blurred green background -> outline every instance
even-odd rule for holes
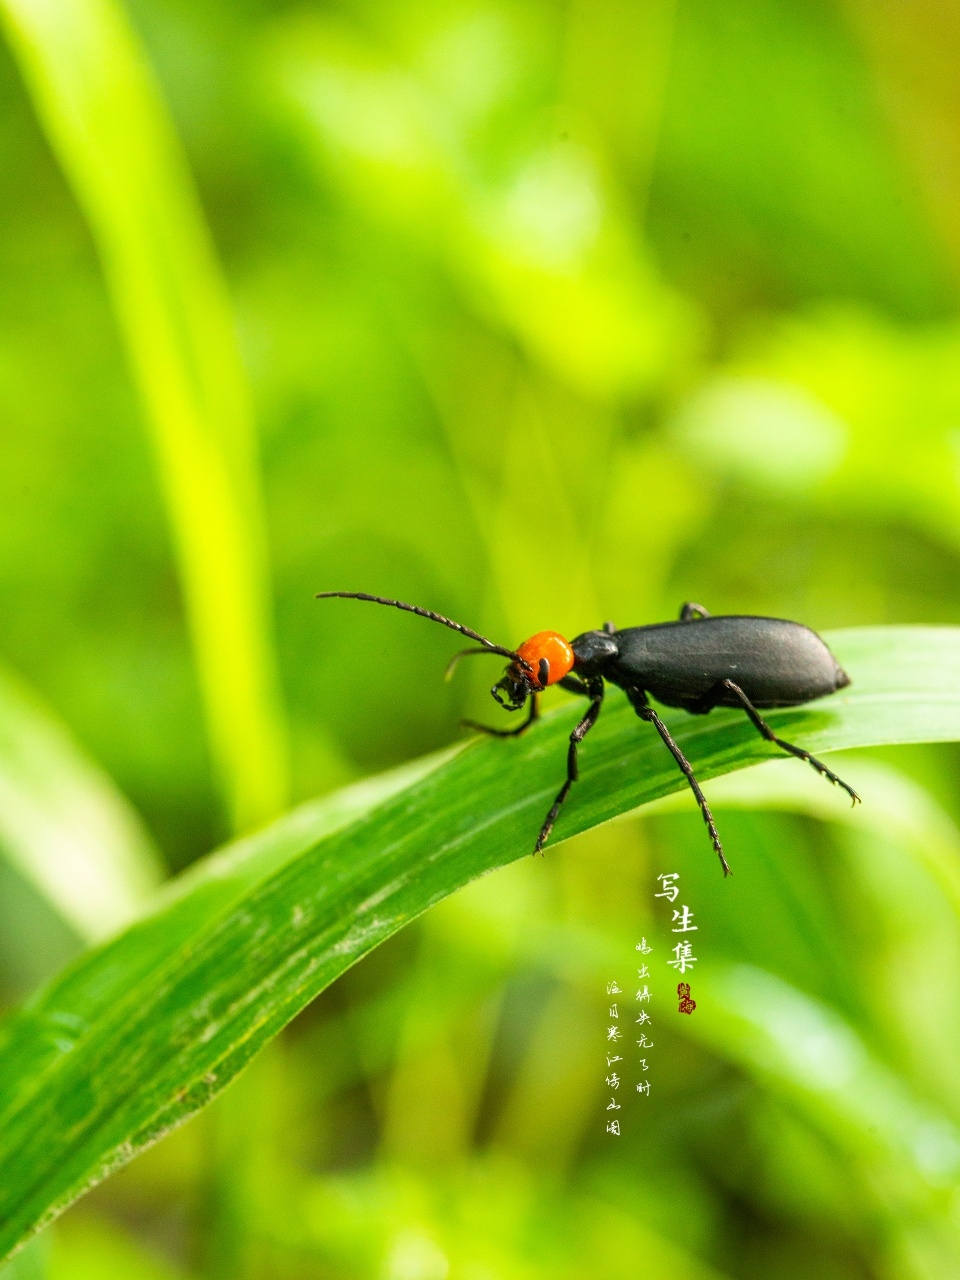
[[[566,0],[135,1],[121,11],[72,0],[68,63],[90,28],[131,25],[171,116],[201,202],[176,158],[151,177],[152,118],[124,110],[122,56],[92,74],[114,149],[104,162],[64,101],[51,107],[25,34],[29,4],[9,0],[0,63],[0,650],[18,697],[44,701],[142,818],[140,878],[172,872],[285,807],[451,742],[464,714],[494,719],[486,664],[440,678],[456,642],[442,629],[370,606],[313,600],[322,588],[379,591],[444,611],[510,645],[545,626],[573,634],[611,617],[623,625],[673,618],[682,602],[796,618],[820,630],[867,623],[960,623],[960,16],[942,0]],[[811,790],[757,805],[714,790],[734,877],[725,883],[689,804],[599,830],[477,882],[379,949],[315,1002],[214,1106],[85,1198],[8,1267],[10,1277],[462,1279],[941,1278],[960,1274],[960,752],[916,746],[847,763],[874,784],[860,816]],[[654,876],[676,871],[699,921],[697,978],[724,983],[744,1011],[739,1035],[662,1010],[647,1099],[625,1099],[620,1139],[604,1133],[606,981],[630,981],[640,934],[668,946]],[[0,864],[0,992],[8,1008],[111,923],[10,852]],[[160,402],[176,377],[159,356],[167,322],[226,461],[220,507],[216,459],[185,483]],[[221,268],[240,344],[237,365],[222,308]]]

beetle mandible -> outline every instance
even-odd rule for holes
[[[652,723],[692,788],[725,875],[730,873],[714,819],[689,762],[648,699],[701,716],[718,706],[741,708],[762,737],[805,762],[849,794],[854,804],[861,800],[856,791],[808,751],[777,736],[759,714],[759,709],[798,706],[847,687],[851,682],[822,639],[813,630],[793,621],[748,615],[711,615],[701,604],[684,603],[677,621],[617,629],[612,622],[568,641],[556,631],[541,631],[514,650],[495,644],[473,630],[438,613],[404,602],[360,592],[331,591],[319,593],[318,598],[349,598],[390,606],[433,620],[479,643],[480,647],[463,650],[453,658],[447,672],[465,655],[495,653],[511,660],[500,680],[491,688],[492,697],[508,711],[519,711],[530,701],[527,717],[516,729],[499,729],[468,721],[469,726],[500,738],[523,734],[539,717],[539,693],[552,684],[590,700],[588,709],[570,735],[565,780],[539,832],[534,851],[541,853],[578,772],[578,747],[600,716],[606,682],[622,688],[640,719]]]

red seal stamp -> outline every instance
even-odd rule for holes
[[[679,1007],[678,1011],[690,1015],[696,1007],[696,1002],[690,997],[690,983],[679,983],[677,989],[677,994],[679,998]]]

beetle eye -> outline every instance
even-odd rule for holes
[[[548,659],[544,658],[540,658],[538,665],[538,680],[541,687],[545,688],[549,681],[549,675],[550,671]]]

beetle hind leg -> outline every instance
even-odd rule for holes
[[[853,788],[808,751],[784,740],[774,733],[759,714],[741,688],[731,680],[727,679],[722,682],[723,686],[737,697],[754,726],[765,739],[774,743],[783,750],[808,763],[819,773],[833,784],[838,785],[848,793],[854,806],[862,799]]]

